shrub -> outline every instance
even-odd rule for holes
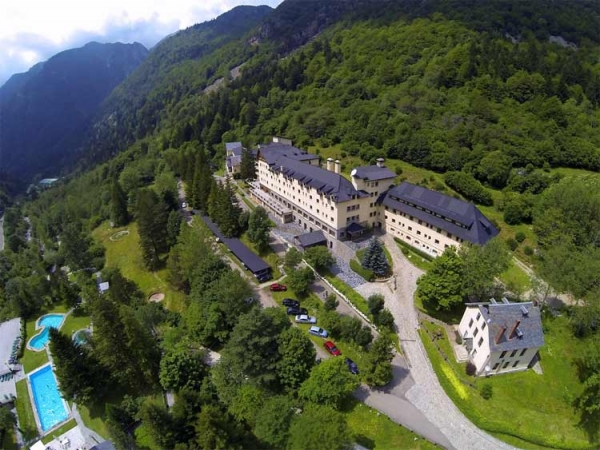
[[[357,344],[366,349],[368,345],[372,342],[373,338],[372,334],[368,326],[363,326],[355,337],[354,339]]]
[[[340,337],[345,340],[351,341],[355,341],[356,337],[360,331],[362,326],[361,320],[355,317],[345,316],[341,316],[340,321]]]
[[[515,251],[517,248],[519,244],[518,243],[515,239],[511,238],[506,241],[508,246],[511,250],[511,251]]]
[[[398,174],[398,176],[402,174],[403,172],[403,171],[402,167],[398,165],[398,166],[395,167],[395,172],[397,176]]]
[[[476,367],[472,362],[468,362],[466,365],[466,374],[469,376],[474,376],[476,372]]]
[[[402,247],[401,249],[402,253],[406,256],[408,256],[410,252],[406,247]]]
[[[372,294],[367,300],[369,311],[374,317],[378,315],[384,307],[385,299],[383,295],[379,294]]]
[[[493,205],[493,200],[489,191],[484,188],[482,184],[471,175],[463,172],[453,171],[455,172],[446,172],[444,179],[446,184],[468,199],[486,206],[490,206]]]
[[[337,300],[337,296],[334,294],[329,294],[326,298],[324,302],[324,307],[326,311],[335,311],[339,305],[339,301]]]
[[[490,383],[486,383],[481,387],[480,392],[481,397],[487,400],[491,399],[493,395],[493,387]]]
[[[394,326],[394,320],[393,316],[389,310],[384,308],[375,318],[375,321],[378,326],[389,329],[389,330],[393,330]]]
[[[533,248],[529,246],[525,246],[524,249],[524,253],[529,256],[531,256],[535,253],[534,252]]]
[[[341,153],[341,157],[345,159],[348,155],[347,154],[346,152],[342,151]]]
[[[521,231],[520,231],[515,234],[515,239],[518,243],[522,243],[526,238],[526,234]]]

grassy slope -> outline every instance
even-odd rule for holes
[[[576,426],[578,418],[571,406],[571,401],[582,390],[573,363],[573,358],[585,348],[586,342],[573,339],[565,316],[553,319],[544,319],[546,345],[541,350],[543,375],[539,375],[531,370],[519,373],[502,375],[485,379],[468,377],[465,373],[464,364],[459,364],[453,359],[450,344],[444,335],[444,339],[435,341],[450,358],[448,362],[444,361],[428,336],[421,330],[421,336],[439,380],[445,390],[462,412],[478,426],[496,434],[501,438],[509,434],[511,443],[527,448],[529,443],[536,445],[560,448],[591,448],[583,431]],[[487,382],[493,386],[493,398],[485,401],[479,394],[478,389]],[[423,325],[433,331],[437,326],[427,323]],[[461,380],[474,384],[478,388],[473,388],[465,384]],[[448,372],[455,374],[448,376]]]
[[[184,295],[170,288],[166,280],[166,268],[156,272],[149,272],[144,267],[142,259],[136,222],[131,223],[126,227],[112,229],[106,221],[93,231],[92,235],[95,239],[103,244],[106,250],[106,267],[118,267],[126,278],[136,282],[143,293],[147,296],[157,292],[163,292],[165,296],[165,306],[171,310],[182,311],[184,306]],[[123,237],[116,241],[111,241],[110,237],[121,230],[129,230],[129,235]]]
[[[342,412],[346,415],[348,425],[353,435],[355,442],[368,448],[377,450],[378,449],[386,450],[391,449],[433,449],[438,447],[422,439],[402,426],[396,424],[386,416],[371,408],[357,401],[353,401],[349,409]]]
[[[17,398],[16,403],[16,407],[21,430],[26,441],[35,438],[38,434],[32,405],[30,400],[27,383],[27,380],[22,380],[16,383]]]

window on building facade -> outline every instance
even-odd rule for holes
[[[408,228],[409,231],[412,231],[412,227],[410,225]]]
[[[515,356],[517,352],[517,350],[513,350],[510,355],[511,358]]]
[[[474,322],[474,321],[472,318],[469,323],[469,328],[471,328]]]
[[[479,332],[479,330],[477,327],[474,332],[474,337],[476,337]]]
[[[498,368],[499,364],[500,363],[495,363],[492,370],[496,370]]]
[[[421,231],[417,231],[417,235],[421,235]]]
[[[522,350],[519,356],[521,357],[524,356],[527,350],[526,348]]]
[[[478,347],[482,347],[481,346],[484,340],[483,337],[481,337],[478,342]]]
[[[519,364],[520,361],[518,360],[516,361],[515,361],[512,367],[514,368],[515,367]]]
[[[484,322],[482,326],[482,331],[485,330],[487,324],[484,320]]]
[[[476,317],[476,319],[478,322],[481,317],[481,313],[478,313]]]
[[[509,363],[508,361],[506,362],[505,362],[502,368],[504,369],[508,367]]]

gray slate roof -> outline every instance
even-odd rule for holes
[[[410,183],[404,182],[398,186],[391,188],[378,200],[389,208],[395,209],[428,223],[464,240],[477,244],[482,245],[498,234],[498,230],[478,209],[474,204],[434,191]],[[461,225],[451,222],[456,221]]]
[[[396,174],[386,167],[380,167],[376,165],[372,165],[368,166],[363,166],[355,168],[352,172],[353,176],[362,179],[370,181],[376,181],[386,179],[395,178]]]
[[[223,235],[217,225],[207,216],[201,215],[199,211],[194,210],[194,214],[199,215],[204,222],[208,227],[228,248],[249,270],[255,274],[269,271],[271,270],[271,266],[254,253],[244,244],[238,238],[228,238]]]
[[[225,142],[226,151],[234,151],[234,155],[237,148],[238,150],[239,148],[239,154],[241,154],[242,144],[241,142],[227,142],[226,144]]]
[[[235,156],[227,157],[226,159],[226,163],[227,167],[237,166],[241,164],[241,156],[233,155]]]
[[[489,334],[490,351],[494,352],[499,351],[509,351],[527,348],[534,348],[544,346],[544,338],[539,307],[534,306],[532,302],[524,303],[500,303],[494,304],[488,303],[468,304],[468,306],[476,306],[488,324],[487,330]],[[517,321],[519,321],[518,329],[522,332],[522,338],[514,335],[511,340],[510,335],[512,330]],[[496,344],[496,337],[502,327],[506,330],[500,339]],[[522,310],[522,306],[528,311],[526,316]]]
[[[318,155],[311,154],[305,151],[292,146],[275,143],[260,145],[258,149],[261,155],[269,165],[274,164],[277,159],[282,156],[285,156],[291,159],[299,161],[306,161],[319,159]]]
[[[366,192],[356,190],[350,181],[345,178],[341,175],[304,162],[319,157],[307,153],[292,146],[278,145],[269,145],[266,151],[262,146],[259,150],[260,155],[270,166],[272,170],[280,172],[286,176],[297,180],[301,183],[316,189],[319,192],[331,197],[334,202],[344,202],[352,199],[352,196],[360,197],[369,196]]]
[[[300,244],[303,248],[308,247],[319,244],[326,243],[327,241],[324,234],[320,229],[316,231],[297,236],[296,237]]]

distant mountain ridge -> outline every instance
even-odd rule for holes
[[[82,47],[64,51],[41,63],[35,65],[27,72],[14,75],[0,88],[0,169],[5,170],[21,178],[54,174],[66,166],[70,156],[79,146],[85,129],[97,108],[116,86],[122,82],[148,56],[148,50],[141,44],[103,44],[91,42]]]

